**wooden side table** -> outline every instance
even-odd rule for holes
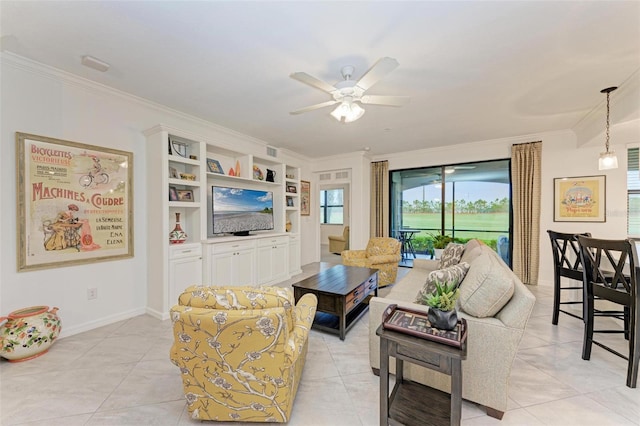
[[[461,417],[462,370],[461,361],[466,358],[466,340],[461,349],[440,343],[385,329],[380,325],[376,332],[380,339],[380,425],[413,425],[417,426],[434,425],[460,425]],[[403,368],[404,360],[451,376],[451,394],[411,381],[405,381],[403,377]],[[396,357],[396,383],[389,397],[389,356]]]

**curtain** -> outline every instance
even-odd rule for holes
[[[371,162],[371,191],[370,216],[371,220],[370,227],[370,237],[389,237],[389,189],[388,185],[389,181],[388,161]]]
[[[539,253],[540,216],[541,184],[541,158],[542,142],[532,142],[512,146],[511,161],[513,216],[513,258],[512,265],[514,273],[526,284],[533,285],[538,285]]]

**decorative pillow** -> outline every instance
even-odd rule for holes
[[[443,269],[448,267],[459,263],[463,254],[465,247],[463,244],[449,243],[445,248],[442,253],[438,269]]]
[[[498,258],[490,253],[484,251],[471,262],[469,271],[459,287],[460,291],[459,305],[462,310],[477,318],[492,317],[500,311],[512,297],[514,292],[514,275]]]
[[[456,282],[458,286],[462,282],[470,267],[468,263],[462,262],[444,269],[435,270],[429,273],[422,289],[418,293],[416,297],[415,303],[425,304],[424,301],[424,297],[434,292],[436,288],[436,280],[438,283],[449,282]]]

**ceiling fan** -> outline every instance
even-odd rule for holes
[[[365,95],[365,92],[387,74],[399,66],[397,60],[387,57],[379,59],[358,81],[351,79],[355,69],[353,66],[345,66],[340,70],[344,79],[333,86],[306,73],[302,72],[291,73],[290,77],[329,94],[334,98],[332,100],[310,106],[290,112],[290,114],[295,115],[321,108],[338,104],[340,105],[330,113],[336,120],[348,123],[359,119],[366,111],[358,104],[384,105],[389,106],[402,106],[409,102],[409,97],[403,96]]]

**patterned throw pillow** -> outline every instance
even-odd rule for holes
[[[439,265],[439,269],[443,269],[448,267],[459,263],[464,252],[465,248],[464,244],[449,243],[443,251],[441,256]]]
[[[416,297],[415,303],[425,304],[424,297],[434,292],[436,288],[436,282],[441,283],[445,282],[449,283],[455,281],[459,285],[466,275],[470,266],[467,262],[462,262],[443,269],[440,269],[430,272],[422,289],[418,293]]]

